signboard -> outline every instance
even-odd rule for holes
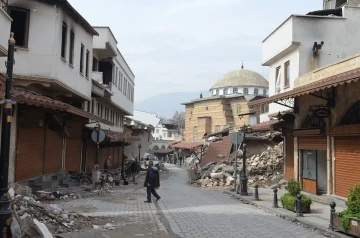
[[[237,143],[239,145],[241,145],[244,139],[244,137],[243,133],[235,132],[231,134],[231,140],[232,144],[236,144]]]
[[[326,108],[319,108],[315,110],[314,113],[318,118],[326,118],[330,116],[330,111]]]
[[[91,135],[92,140],[96,143],[102,143],[100,142],[104,141],[105,137],[105,134],[103,130],[99,130],[99,132],[98,132],[97,132],[94,130]],[[98,134],[98,133],[99,133],[99,137]]]

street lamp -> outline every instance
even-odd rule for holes
[[[243,164],[241,173],[240,177],[241,183],[241,193],[239,194],[246,196],[248,195],[247,188],[247,184],[246,167],[246,137],[247,127],[245,124],[242,128],[243,134],[243,142],[242,146],[243,152]]]
[[[11,132],[12,113],[13,111],[12,104],[14,103],[11,99],[12,79],[13,75],[14,55],[14,48],[15,44],[14,33],[10,33],[10,38],[8,42],[8,56],[6,64],[7,72],[6,72],[5,95],[5,99],[0,103],[4,104],[3,108],[2,119],[1,149],[0,158],[0,238],[8,238],[12,237],[10,226],[12,221],[12,211],[8,208],[10,208],[10,196],[8,192],[8,185],[9,163],[10,140]]]
[[[99,134],[101,127],[99,123],[96,123],[98,124],[94,127],[94,131],[98,132],[97,133],[96,147],[95,160],[95,166],[98,165],[99,153]]]
[[[141,144],[138,145],[139,153],[139,164],[141,160],[140,155],[141,157],[141,146],[142,148]]]

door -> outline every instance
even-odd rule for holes
[[[291,135],[287,135],[285,139],[285,179],[287,180],[294,179],[294,137]]]
[[[326,151],[320,150],[322,151],[317,151],[317,193],[320,194],[326,194],[327,192],[327,155]]]

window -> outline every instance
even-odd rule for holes
[[[84,45],[81,44],[80,55],[80,73],[83,74],[83,59],[84,49]]]
[[[163,138],[167,137],[166,136],[166,132],[163,133]]]
[[[244,88],[243,93],[244,95],[248,95],[249,93],[249,92],[248,88]]]
[[[91,113],[92,113],[96,112],[94,111],[95,109],[94,108],[95,104],[94,106],[95,102],[92,98],[91,107]]]
[[[266,96],[267,94],[267,90],[265,89],[263,89],[263,95]]]
[[[116,67],[115,70],[115,76],[113,82],[114,85],[117,85],[118,69],[118,67]]]
[[[259,111],[263,114],[264,113],[268,113],[269,111],[269,104],[264,104],[266,105],[261,105],[261,111]]]
[[[254,91],[254,95],[258,95],[258,88],[255,88]]]
[[[122,87],[123,81],[122,80],[123,76],[122,78],[122,72],[120,75],[120,81],[119,79],[120,83],[119,81],[120,87],[120,91],[122,91]]]
[[[195,125],[193,132],[193,141],[197,141],[197,128]]]
[[[237,104],[237,110],[236,108],[237,114],[240,114],[241,110],[241,108],[240,104]]]
[[[280,82],[281,74],[280,72],[281,66],[279,66],[276,68],[275,77],[275,91],[276,93],[280,92]]]
[[[87,49],[86,56],[86,62],[85,75],[87,79],[89,76],[89,61],[90,53]]]
[[[92,71],[96,72],[97,70],[98,72],[98,61],[94,56],[93,58],[93,62]]]
[[[12,24],[11,25],[11,30],[15,35],[16,42],[15,45],[19,47],[22,47],[27,48],[28,46],[29,23],[30,12],[28,9],[14,8],[10,7],[9,10],[10,16],[13,20]]]
[[[216,125],[215,128],[215,133],[218,132],[220,132],[221,128],[220,129],[220,125]]]
[[[73,31],[71,31],[70,34],[70,42],[69,57],[69,62],[72,66],[73,65],[74,51],[74,45],[75,35]]]
[[[62,28],[62,36],[61,51],[61,56],[64,60],[66,57],[66,50],[67,34],[67,26],[64,22]]]
[[[121,78],[121,72],[119,71],[118,73],[119,77],[118,80],[118,84],[117,86],[120,90]]]
[[[216,89],[216,94],[214,95],[218,96],[219,94],[219,89]]]
[[[225,88],[224,91],[224,95],[227,95],[229,90],[227,89],[229,88]]]
[[[159,129],[156,129],[156,133],[159,133]]]
[[[284,87],[286,88],[290,86],[290,61],[289,61],[285,63],[284,68]]]
[[[171,138],[172,137],[172,133],[170,132],[168,132],[168,137]]]
[[[236,94],[238,93],[238,88],[233,88],[233,93]]]

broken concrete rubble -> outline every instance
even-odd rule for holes
[[[246,162],[246,170],[248,178],[248,186],[251,187],[256,184],[263,188],[279,182],[283,177],[283,141],[278,144],[273,146],[269,146],[263,151],[248,158]],[[234,178],[236,169],[239,176],[242,168],[242,153],[237,153],[237,168],[235,168],[235,153],[232,153],[227,160],[220,161],[216,164],[210,163],[195,172],[194,178],[197,179],[192,183],[204,187],[220,187],[229,189],[233,189]],[[236,184],[240,184],[238,180]]]

